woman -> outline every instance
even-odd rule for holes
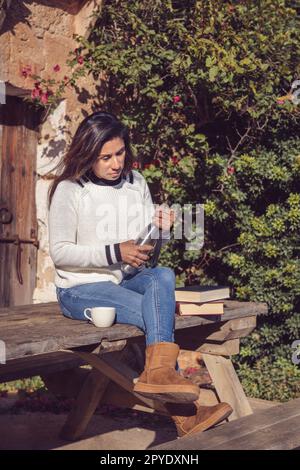
[[[180,348],[174,343],[175,279],[173,271],[166,267],[141,268],[149,258],[152,245],[136,246],[133,241],[142,229],[151,221],[166,235],[174,221],[174,214],[167,208],[154,210],[149,189],[143,176],[132,169],[133,159],[127,128],[113,115],[106,112],[97,112],[83,119],[77,130],[49,192],[49,230],[50,252],[56,271],[55,281],[58,300],[63,314],[67,317],[85,321],[84,308],[100,306],[114,306],[116,310],[116,322],[136,325],[146,333],[146,359],[145,368],[134,387],[135,391],[147,397],[171,403],[192,403],[199,397],[199,387],[181,376],[175,367]],[[138,273],[125,277],[120,269],[122,261],[138,269]],[[218,421],[230,410],[217,406]]]

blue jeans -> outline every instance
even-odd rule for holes
[[[110,281],[105,281],[83,284],[68,288],[56,288],[58,301],[63,314],[67,317],[86,321],[83,309],[104,306],[112,306],[116,308],[116,322],[135,325],[145,333],[147,345],[159,342],[174,342],[175,304],[175,275],[172,269],[165,267],[155,267],[153,268],[145,268],[134,275],[122,280],[120,284],[116,284]]]

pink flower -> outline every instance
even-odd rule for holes
[[[181,97],[177,95],[173,97],[173,103],[178,103],[181,99]]]
[[[64,82],[67,82],[69,80],[68,76],[64,76],[63,78]]]
[[[39,99],[41,94],[41,90],[40,89],[36,87],[36,88],[33,89],[31,93],[31,98],[34,99]]]
[[[227,172],[229,175],[233,175],[235,172],[235,168],[232,166],[231,166],[227,168]]]
[[[177,156],[173,156],[170,158],[170,162],[174,164],[175,166],[179,161],[179,160]]]
[[[34,85],[36,89],[39,89],[40,87],[40,82],[35,82]]]
[[[285,103],[285,100],[281,99],[277,99],[277,104],[282,105]]]
[[[49,98],[49,97],[54,94],[53,93],[51,90],[47,90],[47,91],[41,94],[40,99],[41,103],[45,105],[48,104]]]
[[[32,71],[31,66],[26,66],[24,67],[23,67],[21,71],[21,75],[25,78],[27,78],[29,75],[30,77],[30,75]]]
[[[53,71],[55,72],[59,72],[61,69],[59,64],[57,64],[53,67]]]
[[[83,56],[79,55],[81,56],[77,56],[77,61],[81,66],[83,64],[84,60]]]
[[[139,168],[139,163],[137,162],[133,162],[133,163],[132,167],[136,169]]]
[[[48,102],[48,93],[46,92],[47,93],[42,93],[40,99],[41,103],[43,104],[47,104]]]
[[[198,370],[200,370],[195,367],[188,367],[183,371],[188,374],[192,374],[198,371]]]

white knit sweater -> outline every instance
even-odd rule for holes
[[[50,255],[56,268],[55,285],[59,287],[66,288],[81,284],[103,281],[111,281],[117,284],[121,282],[123,274],[120,268],[121,258],[119,243],[131,239],[135,239],[142,229],[150,223],[154,212],[154,207],[148,186],[143,176],[134,169],[125,179],[121,178],[110,185],[90,173],[76,182],[65,180],[59,183],[54,193],[49,210],[49,235]],[[169,238],[165,231],[163,238]]]

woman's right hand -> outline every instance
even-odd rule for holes
[[[128,241],[120,243],[120,249],[122,260],[123,262],[128,264],[136,268],[137,268],[142,264],[149,259],[148,253],[153,249],[153,245],[144,245],[140,246],[135,244],[134,240],[128,240]]]

